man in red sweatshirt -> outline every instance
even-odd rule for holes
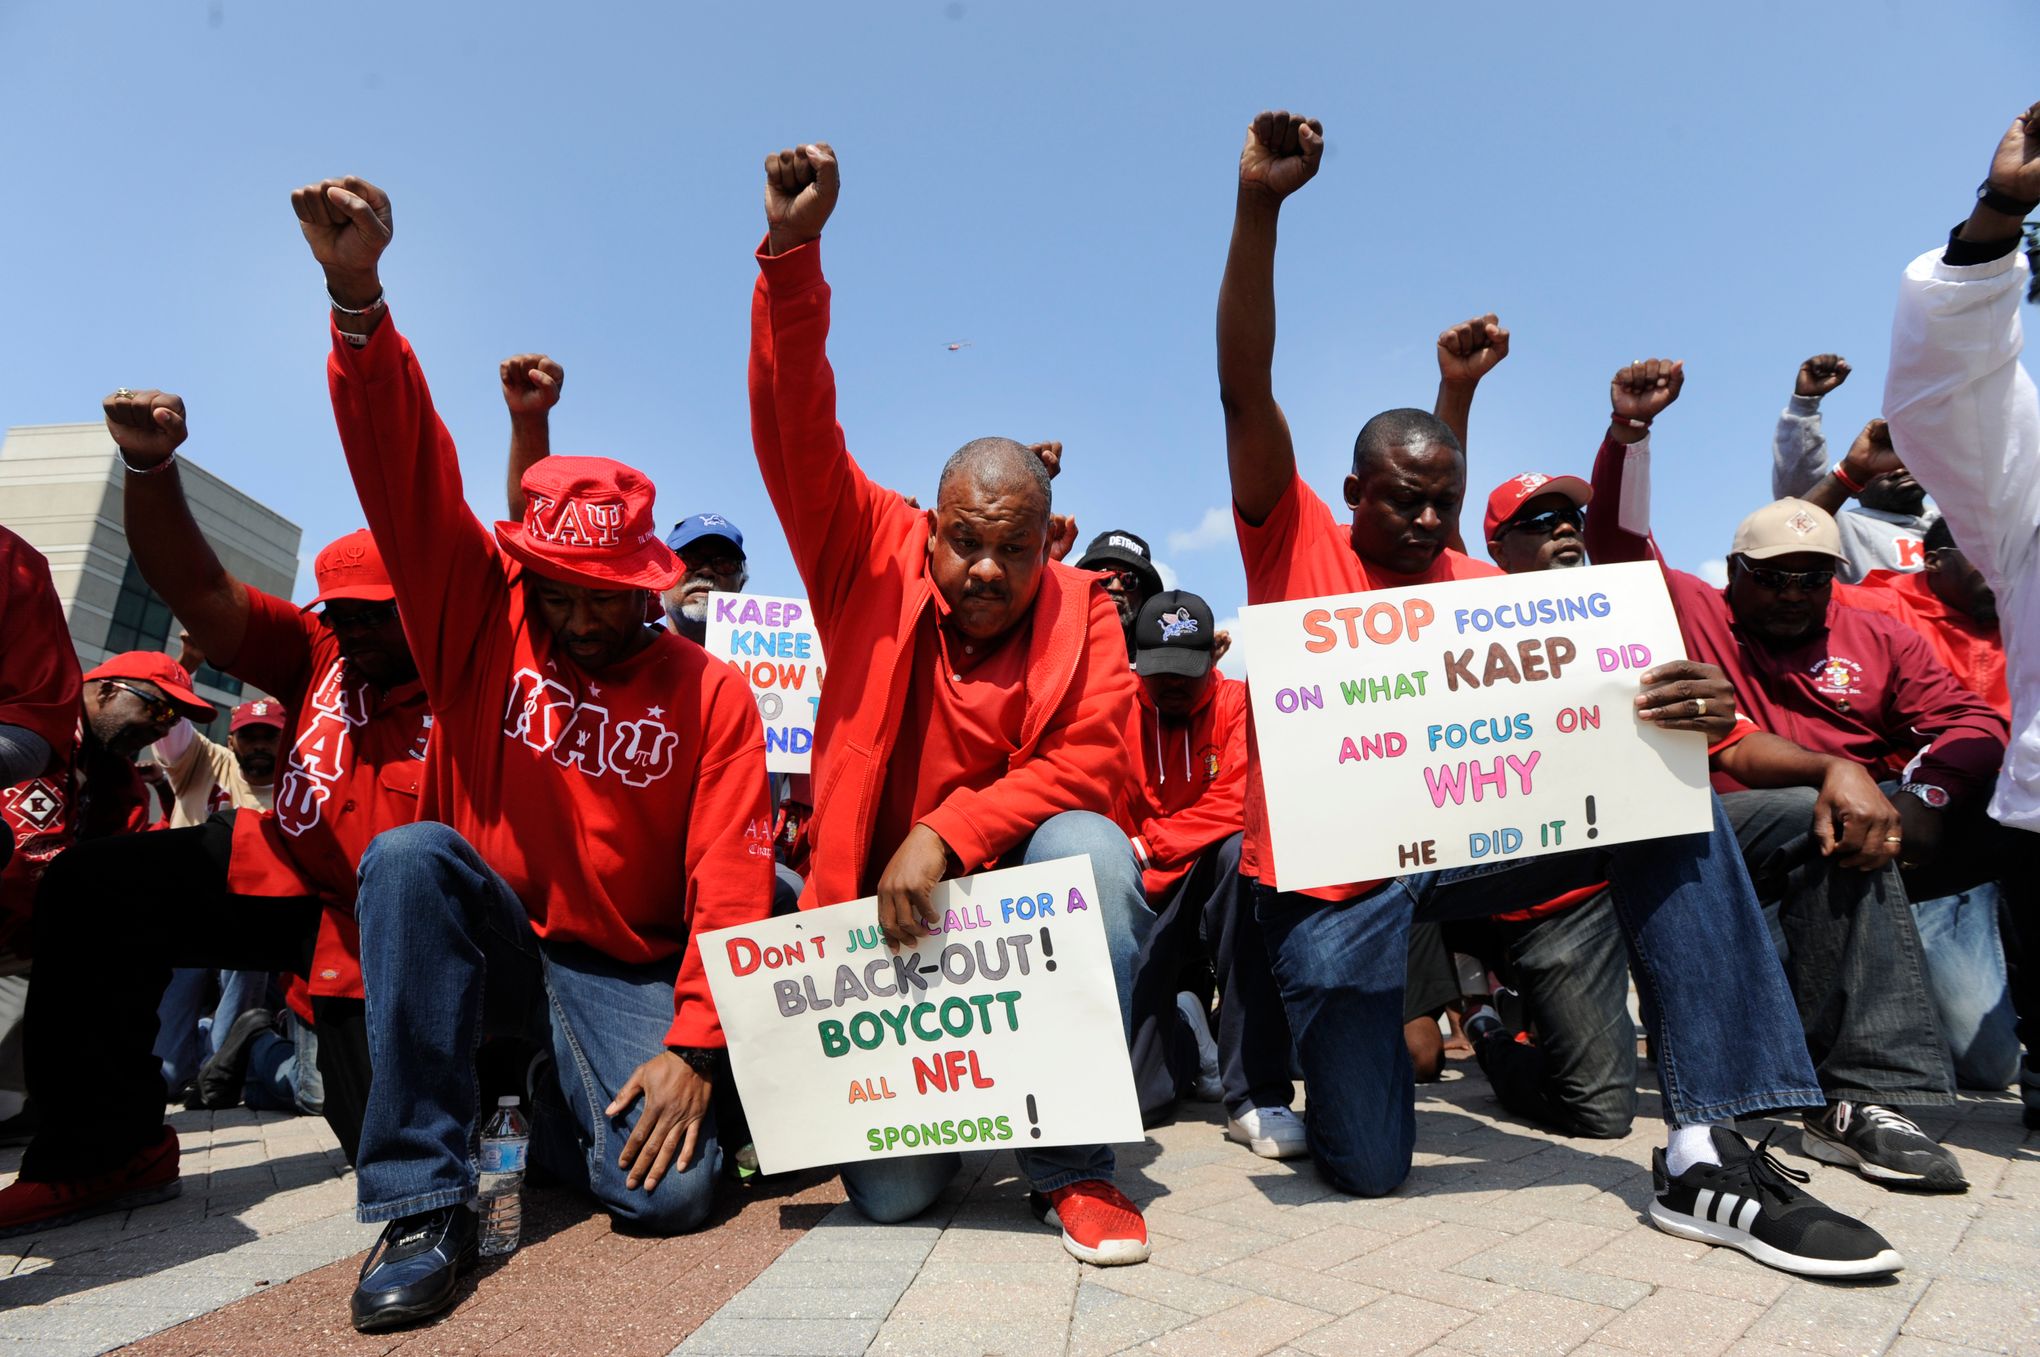
[[[1131,803],[1128,732],[1135,701],[1119,614],[1094,577],[1050,560],[1050,473],[1038,455],[1013,439],[976,439],[944,465],[932,511],[872,483],[849,454],[835,419],[835,384],[826,354],[830,290],[821,273],[819,238],[839,193],[837,161],[827,145],[812,144],[767,157],[767,235],[753,302],[750,386],[755,451],[832,663],[815,736],[816,805],[804,905],[828,905],[877,893],[881,926],[890,942],[908,944],[936,922],[929,895],[941,880],[1010,864],[1088,854],[1096,880],[1124,1022],[1129,1016],[1133,958],[1152,920],[1127,834],[1110,818]],[[1036,1189],[1035,1210],[1059,1223],[1072,1254],[1098,1264],[1144,1262],[1150,1248],[1140,1211],[1112,1185],[1112,1151],[1098,1146],[1018,1150],[1018,1161]],[[960,1161],[952,1152],[843,1166],[849,1198],[873,1220],[903,1220],[933,1202]]]
[[[1219,998],[1217,1090],[1228,1114],[1227,1137],[1266,1158],[1288,1158],[1307,1153],[1302,1122],[1291,1112],[1293,1043],[1258,926],[1242,891],[1239,864],[1246,782],[1247,686],[1216,670],[1214,617],[1207,603],[1192,592],[1166,591],[1145,600],[1130,631],[1140,689],[1140,747],[1144,784],[1134,845],[1156,922],[1140,957],[1135,982],[1134,1060],[1146,1107],[1159,1073],[1175,1073],[1164,1056],[1182,1020],[1191,1023],[1201,1045],[1211,1041],[1201,996],[1182,990],[1185,962],[1210,960]]]
[[[761,721],[741,676],[691,643],[649,624],[681,566],[654,528],[652,485],[640,472],[604,458],[549,457],[524,474],[525,518],[486,530],[466,506],[456,454],[410,347],[387,317],[377,263],[392,234],[388,196],[353,177],[298,189],[292,203],[334,303],[329,386],[348,465],[403,616],[434,721],[420,800],[421,822],[380,836],[363,856],[357,905],[376,1083],[357,1162],[360,1219],[389,1222],[352,1298],[357,1329],[386,1329],[444,1309],[476,1244],[476,1041],[498,1022],[540,1024],[554,1054],[564,1098],[539,1097],[533,1134],[540,1158],[624,1223],[660,1234],[695,1229],[709,1214],[720,1157],[709,1109],[725,1043],[695,941],[701,932],[764,918],[771,889],[771,845]]]
[[[1652,1224],[1680,1237],[1737,1248],[1772,1266],[1826,1276],[1883,1274],[1903,1262],[1879,1233],[1810,1199],[1731,1129],[1732,1118],[1755,1111],[1819,1103],[1820,1094],[1751,884],[1717,803],[1713,831],[1304,891],[1284,890],[1273,853],[1251,718],[1247,826],[1242,858],[1308,1084],[1307,1134],[1314,1160],[1338,1188],[1366,1196],[1388,1193],[1408,1175],[1415,1133],[1411,1061],[1402,1036],[1407,931],[1412,920],[1488,916],[1605,880],[1634,951],[1658,1054],[1669,1136],[1653,1167]],[[1343,488],[1350,519],[1342,523],[1305,482],[1273,383],[1275,242],[1282,202],[1316,175],[1324,148],[1323,129],[1312,119],[1271,111],[1253,119],[1239,157],[1235,223],[1217,308],[1218,372],[1230,479],[1250,604],[1307,599],[1498,573],[1447,546],[1465,490],[1465,456],[1452,430],[1431,412],[1388,410],[1361,426]],[[1725,687],[1704,687],[1696,667],[1671,663],[1651,672],[1636,700],[1638,720],[1719,740]]]

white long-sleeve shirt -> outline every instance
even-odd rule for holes
[[[1963,266],[1945,264],[1939,247],[1913,260],[1904,273],[1895,318],[1884,408],[1898,456],[1934,497],[1966,556],[1977,566],[1996,594],[2008,664],[2013,736],[1989,811],[2004,824],[2040,833],[2040,393],[2018,360],[2024,344],[2019,306],[2030,269],[2017,251],[1985,263]]]

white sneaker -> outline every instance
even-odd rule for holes
[[[1308,1151],[1305,1127],[1299,1117],[1287,1106],[1249,1107],[1238,1117],[1228,1119],[1226,1139],[1245,1145],[1257,1156],[1273,1159],[1283,1159],[1305,1155]]]

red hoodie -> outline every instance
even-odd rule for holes
[[[1200,853],[1243,830],[1247,765],[1246,736],[1248,695],[1246,683],[1218,674],[1187,721],[1166,723],[1153,704],[1145,683],[1140,685],[1142,746],[1146,800],[1141,809],[1136,847],[1145,861],[1144,886],[1151,901],[1160,898],[1189,873]]]
[[[868,895],[897,845],[873,843],[889,766],[896,757],[920,760],[934,755],[912,735],[896,750],[917,656],[932,655],[939,595],[927,571],[928,522],[897,493],[875,485],[850,456],[836,418],[836,387],[826,353],[830,295],[815,242],[774,257],[759,253],[760,278],[753,293],[750,385],[753,438],[759,466],[803,581],[831,667],[815,733],[813,850],[803,906],[839,903]],[[1126,736],[1133,684],[1117,612],[1093,575],[1049,562],[1026,626],[1022,707],[1002,760],[991,766],[942,768],[922,784],[948,786],[938,806],[919,814],[971,873],[990,867],[1057,812],[1085,809],[1112,817],[1124,806],[1130,770]]]
[[[1962,683],[2009,720],[2010,702],[2006,678],[2006,658],[1999,625],[1983,624],[1945,603],[1931,590],[1926,573],[1878,570],[1867,575],[1859,585],[1835,584],[1835,597],[1845,604],[1882,613],[1910,626],[1928,642],[1939,659]]]
[[[387,568],[433,717],[418,818],[446,823],[462,835],[519,896],[541,938],[586,945],[615,960],[639,966],[681,955],[668,1045],[717,1048],[725,1043],[694,940],[701,932],[756,921],[770,908],[772,848],[761,721],[743,676],[693,643],[662,630],[645,649],[600,674],[583,671],[527,618],[523,573],[465,505],[454,443],[437,416],[413,351],[387,316],[367,345],[356,349],[335,331],[328,375],[336,420],[365,516]]]

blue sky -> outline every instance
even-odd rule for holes
[[[164,386],[187,396],[195,433],[186,453],[304,526],[303,597],[316,546],[360,524],[326,402],[323,296],[286,200],[291,187],[330,174],[360,172],[392,192],[398,229],[384,270],[394,314],[421,354],[480,513],[497,518],[506,424],[494,371],[501,356],[541,348],[568,369],[555,449],[617,456],[653,474],[663,520],[719,509],[748,530],[756,589],[798,592],[749,450],[744,374],[763,154],[796,141],[830,139],[843,157],[846,188],[824,252],[837,300],[833,352],[851,447],[878,478],[926,497],[944,455],[979,434],[1066,442],[1057,501],[1084,529],[1133,528],[1224,617],[1242,602],[1213,372],[1212,319],[1244,123],[1264,106],[1321,116],[1330,143],[1325,169],[1284,214],[1277,381],[1310,483],[1334,497],[1358,424],[1382,407],[1432,402],[1438,329],[1490,309],[1514,331],[1514,353],[1480,393],[1471,434],[1471,498],[1520,470],[1586,473],[1605,420],[1608,376],[1634,356],[1683,357],[1690,380],[1655,436],[1659,536],[1676,564],[1719,558],[1738,517],[1767,497],[1769,432],[1801,357],[1832,348],[1857,374],[1829,403],[1832,436],[1845,439],[1877,408],[1898,270],[1961,216],[2002,126],[2039,93],[2040,8],[2026,3],[1638,6],[951,3],[603,6],[356,2],[343,7],[197,0],[0,4],[0,115],[11,137],[6,247],[11,259],[0,424],[87,420],[113,386]]]

